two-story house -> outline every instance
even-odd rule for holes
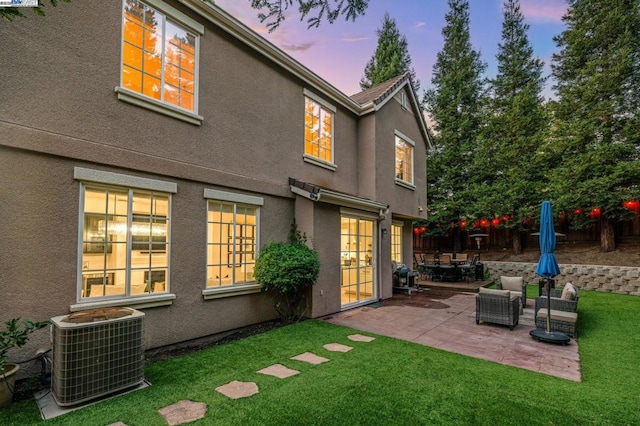
[[[318,317],[392,297],[392,260],[412,265],[411,220],[426,217],[426,151],[429,135],[408,77],[400,77],[348,97],[219,8],[199,0],[126,0],[97,2],[72,2],[49,10],[45,18],[33,16],[0,26],[1,75],[0,87],[0,209],[2,220],[0,259],[0,321],[16,317],[38,320],[101,307],[128,306],[144,311],[146,348],[155,348],[202,337],[276,318],[273,298],[254,283],[253,268],[261,247],[273,241],[285,241],[293,221],[313,241],[321,260],[320,278],[312,291],[309,316]]]

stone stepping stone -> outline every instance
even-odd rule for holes
[[[353,349],[353,347],[348,346],[337,343],[331,343],[323,346],[326,350],[334,352],[343,352],[345,353]]]
[[[232,399],[237,399],[251,396],[259,392],[257,384],[253,382],[247,382],[233,381],[224,385],[218,386],[215,390]]]
[[[127,426],[126,424],[120,421],[119,422],[113,423],[107,426]]]
[[[353,341],[364,342],[370,342],[376,339],[373,337],[363,335],[359,334],[355,334],[353,335],[349,335],[348,338],[349,339]]]
[[[196,402],[188,400],[183,400],[160,409],[158,411],[164,418],[168,425],[177,425],[194,421],[202,418],[205,416],[207,409],[206,404],[201,402]]]
[[[329,359],[322,357],[316,355],[310,352],[306,352],[304,353],[293,357],[290,359],[306,362],[315,365],[330,361],[329,360]]]
[[[299,371],[287,368],[287,367],[281,364],[275,364],[260,370],[257,373],[274,376],[281,379],[293,376],[299,374]]]

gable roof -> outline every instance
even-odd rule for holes
[[[416,97],[410,78],[409,73],[404,74],[373,86],[366,90],[351,96],[352,99],[365,107],[368,106],[372,107],[373,111],[377,111],[381,108],[401,90],[406,88],[410,94],[410,98],[413,109],[416,113],[417,118],[428,148],[433,148],[424,116],[421,112],[422,110]]]
[[[399,76],[377,84],[363,91],[351,96],[352,99],[360,104],[365,104],[371,102],[376,104],[382,101],[391,92],[400,85],[407,76],[407,72]]]

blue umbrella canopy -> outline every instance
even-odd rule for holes
[[[540,220],[540,231],[539,240],[541,255],[535,273],[545,279],[550,279],[560,274],[560,270],[555,257],[556,236],[553,225],[552,207],[549,201],[544,201],[542,205]]]

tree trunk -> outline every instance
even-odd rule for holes
[[[514,227],[516,228],[512,228],[513,236],[513,254],[521,254],[522,252],[522,242],[519,227]]]
[[[460,230],[458,228],[454,228],[453,233],[454,252],[459,254],[462,250],[462,233],[458,231]]]
[[[615,242],[614,223],[610,220],[606,218],[602,217],[600,222],[601,226],[601,231],[600,235],[601,239],[601,252],[611,252],[615,250]]]

